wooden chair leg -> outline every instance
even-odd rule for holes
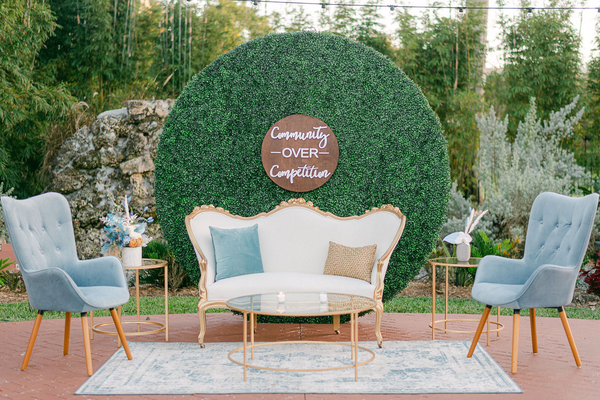
[[[340,315],[334,315],[333,318],[333,329],[337,335],[338,334],[340,333]]]
[[[71,314],[70,312],[66,312],[65,317],[65,322],[64,343],[64,349],[63,353],[65,356],[68,355],[69,349],[70,329],[71,321]]]
[[[530,308],[529,310],[530,316],[531,333],[532,339],[532,343],[533,353],[536,354],[538,353],[537,339],[537,335],[535,314],[535,310],[534,308]]]
[[[566,314],[563,307],[559,307],[558,309],[561,320],[566,334],[575,360],[578,367],[582,367],[582,363],[577,350],[568,322]]]
[[[89,333],[89,325],[87,312],[83,312],[81,315],[83,335],[84,348],[85,352],[86,364],[87,372],[90,377],[93,373],[92,363],[91,356],[91,349]]]
[[[258,321],[257,323],[258,315],[259,314],[253,314],[254,316],[254,333],[258,332],[257,331],[257,329]]]
[[[44,312],[43,310],[39,310],[35,320],[33,329],[30,338],[25,355],[22,365],[21,370],[25,370],[27,367],[39,329],[43,316]]]
[[[122,343],[124,349],[126,353],[128,359],[130,360],[132,359],[132,355],[130,351],[126,337],[121,325],[119,317],[115,309],[111,307],[110,312],[112,317],[120,339]]]
[[[478,342],[486,322],[489,316],[491,309],[491,305],[486,305],[474,337],[471,346],[467,355],[468,358],[472,357],[473,354]]]
[[[515,374],[517,371],[518,347],[519,338],[520,318],[520,310],[515,308],[513,315],[513,326],[512,345],[511,368],[511,373]]]

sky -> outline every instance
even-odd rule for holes
[[[589,10],[575,10],[570,20],[576,31],[580,33],[582,38],[582,45],[581,49],[583,62],[587,64],[590,59],[592,50],[595,46],[594,42],[596,17],[599,14],[597,8]],[[490,9],[488,23],[488,53],[485,67],[492,68],[502,68],[501,53],[493,49],[500,44],[498,37],[500,30],[497,23],[501,10]],[[286,15],[286,4],[268,3],[261,2],[258,6],[260,14],[271,13],[277,10],[281,15]],[[387,33],[393,34],[394,28],[393,13],[387,8],[382,8],[380,12]],[[381,4],[390,5],[424,6],[432,3],[434,1],[404,0],[403,4],[400,0],[382,0]],[[315,5],[304,5],[306,12],[310,14],[315,22],[321,9],[319,0],[289,0],[310,3]],[[600,7],[600,0],[575,0],[575,7]],[[539,0],[531,0],[531,6],[535,8],[543,8],[547,1]],[[517,0],[505,0],[505,7],[519,7],[521,3]],[[504,13],[508,16],[515,16],[521,11],[504,9]],[[457,13],[456,9],[444,9],[439,12],[448,15]],[[498,7],[497,0],[489,0],[489,7]],[[463,2],[439,2],[446,5],[455,6]],[[423,9],[413,9],[416,14],[422,13]],[[324,0],[328,3],[334,3],[340,0]],[[356,0],[357,3],[365,3],[368,1]],[[291,7],[296,5],[287,5]]]

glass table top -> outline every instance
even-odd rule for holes
[[[447,266],[470,267],[477,267],[482,258],[472,257],[466,262],[460,261],[455,257],[442,257],[440,258],[429,259],[428,262],[433,265],[444,266],[449,265]]]
[[[240,297],[228,300],[226,303],[229,308],[241,312],[249,312],[264,315],[287,316],[321,316],[346,314],[365,311],[373,308],[376,304],[375,300],[363,296],[329,293],[281,293],[276,293],[262,294]]]

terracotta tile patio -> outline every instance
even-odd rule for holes
[[[306,400],[329,399],[418,399],[422,398],[446,400],[465,399],[504,400],[512,398],[525,399],[560,399],[595,400],[600,398],[600,321],[582,320],[569,320],[583,363],[583,368],[577,369],[559,318],[537,318],[539,355],[531,354],[531,340],[528,318],[522,316],[518,373],[512,376],[523,390],[525,394],[451,395],[317,395],[311,394],[293,395],[127,396],[112,396],[111,399],[169,399],[173,398],[222,399],[301,399]],[[107,397],[74,396],[75,390],[87,379],[80,321],[76,318],[72,323],[70,354],[66,357],[62,355],[64,320],[43,320],[28,369],[20,372],[20,367],[32,327],[33,322],[0,323],[0,397],[12,399],[99,399]],[[349,340],[348,326],[342,326],[341,336],[334,334],[330,325],[259,324],[256,340]],[[430,340],[431,334],[428,324],[431,319],[430,314],[384,314],[382,328],[384,340]],[[216,341],[241,341],[241,317],[228,313],[208,314],[207,346]],[[196,314],[170,315],[170,342],[197,342],[198,320]],[[510,370],[510,362],[512,317],[500,317],[506,328],[498,339],[494,334],[487,350],[506,372]],[[116,338],[105,335],[95,335],[92,345],[93,368],[98,369],[116,350]],[[374,340],[374,313],[360,318],[360,340]],[[470,340],[471,334],[435,334],[442,340]],[[164,341],[164,335],[160,333],[152,336],[132,338],[131,341]],[[152,316],[159,322],[163,316]],[[485,344],[485,335],[482,335],[481,344]]]

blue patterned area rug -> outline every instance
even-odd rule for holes
[[[228,352],[240,347],[241,343],[206,343],[204,350],[196,343],[130,343],[133,359],[129,362],[121,348],[77,390],[76,394],[95,395],[207,394],[276,393],[370,394],[477,393],[523,393],[519,387],[480,345],[471,359],[466,358],[470,342],[456,341],[385,341],[381,350],[374,341],[359,344],[374,351],[376,355],[372,362],[358,368],[358,381],[354,381],[354,369],[319,372],[288,372],[248,369],[247,381],[243,381],[243,367],[233,363],[228,358]],[[247,359],[258,366],[303,369],[333,367],[352,364],[349,347],[328,344],[308,343],[284,343],[256,348],[254,360]],[[359,362],[368,360],[371,356],[367,351],[359,351]],[[242,351],[231,356],[236,360],[243,361]]]

